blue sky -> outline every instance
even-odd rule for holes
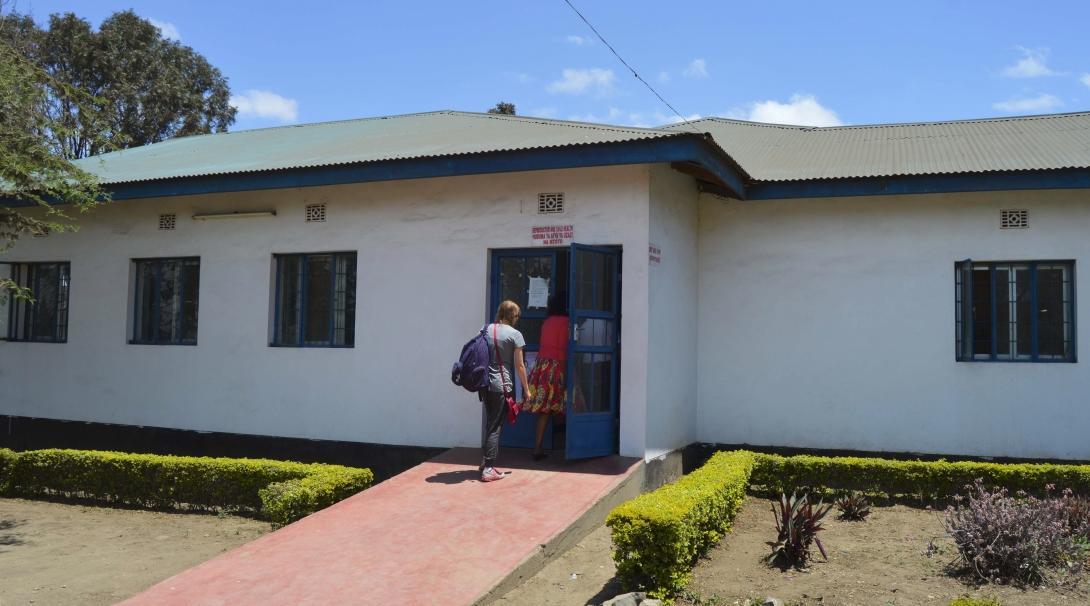
[[[823,125],[940,120],[1090,110],[1090,1],[1035,2],[920,0],[909,2],[653,2],[572,0],[626,60],[686,117],[719,115],[764,121]],[[111,12],[131,8],[203,54],[228,77],[240,111],[236,129],[445,109],[483,111],[501,99],[515,102],[520,114],[624,124],[657,125],[677,119],[618,62],[562,0],[491,2],[283,2],[276,0],[104,0],[69,2],[19,0],[15,8],[45,22],[50,12],[73,11],[96,25]]]

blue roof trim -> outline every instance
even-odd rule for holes
[[[888,195],[989,191],[1090,188],[1090,169],[1063,169],[1051,170],[955,174],[929,175],[910,175],[890,177],[780,182],[762,182],[751,184],[747,189],[747,200]]]
[[[643,140],[450,156],[259,172],[204,176],[106,185],[114,200],[302,187],[538,170],[653,163],[690,162],[698,164],[716,176],[735,197],[745,198],[744,175],[707,136],[692,134]],[[33,203],[5,201],[8,206],[29,206]]]

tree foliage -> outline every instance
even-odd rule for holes
[[[75,108],[92,106],[97,101],[87,94],[53,78],[5,42],[0,41],[0,251],[10,248],[20,236],[73,230],[72,211],[81,212],[106,199],[96,179],[56,153],[51,143],[58,137],[70,136],[70,126],[52,119],[46,109],[50,102],[50,95]],[[28,298],[30,293],[6,278],[0,278],[0,301],[12,290],[17,297]],[[38,207],[31,210],[16,205]]]
[[[494,107],[487,110],[487,113],[493,114],[512,115],[516,115],[516,107],[514,103],[502,101],[497,103]]]
[[[0,18],[0,38],[46,73],[44,110],[48,118],[62,128],[47,132],[54,151],[67,159],[79,158],[109,150],[150,144],[174,137],[224,131],[235,121],[236,109],[229,104],[230,91],[225,77],[201,55],[186,45],[164,38],[158,28],[130,10],[111,14],[96,32],[88,21],[72,13],[51,15],[47,29],[39,28],[30,17],[13,13]],[[88,93],[93,103],[74,103],[63,88],[70,87]]]

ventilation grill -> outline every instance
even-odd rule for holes
[[[538,198],[538,214],[542,215],[559,214],[564,213],[565,207],[564,193],[539,193]]]
[[[323,202],[322,204],[310,204],[305,206],[305,222],[309,223],[312,222],[326,222],[326,206]]]
[[[159,230],[174,230],[176,227],[176,214],[172,213],[168,214],[163,214],[159,215],[158,226]]]
[[[1001,210],[1000,225],[1001,229],[1023,229],[1028,228],[1028,211],[1024,209],[1010,209],[1006,210]]]

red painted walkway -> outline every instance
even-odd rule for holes
[[[501,453],[501,469],[514,471],[508,478],[488,484],[477,482],[478,449],[453,449],[340,503],[179,574],[124,602],[128,605],[220,605],[441,604],[453,606],[473,604],[637,470],[639,460],[614,457],[569,463],[557,461],[534,464],[526,452],[507,450]]]

